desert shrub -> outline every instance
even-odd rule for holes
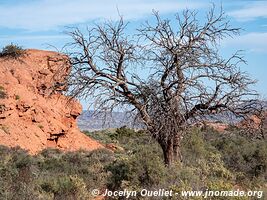
[[[163,163],[162,157],[158,155],[153,153],[153,147],[144,146],[140,145],[138,150],[133,154],[129,156],[123,156],[119,158],[109,165],[108,164],[107,169],[111,174],[108,181],[108,188],[112,190],[125,189],[133,189],[138,190],[142,188],[149,188],[158,185],[164,181],[166,167]]]
[[[6,109],[6,108],[5,104],[0,104],[0,112],[4,112]]]
[[[155,142],[146,140],[146,145],[144,138],[146,138],[145,134],[140,136],[135,141],[135,147],[132,147],[132,153],[122,155],[107,167],[107,169],[111,174],[108,180],[108,188],[112,190],[121,190],[126,189],[139,191],[143,188],[150,189],[160,188],[171,189],[176,192],[180,192],[184,190],[201,190],[204,188],[219,189],[232,189],[234,186],[234,175],[226,166],[219,151],[207,141],[206,141],[203,133],[199,130],[195,129],[190,131],[186,136],[182,145],[183,159],[183,163],[177,163],[170,167],[166,167],[163,163],[162,153]],[[151,197],[148,199],[158,199],[155,197]],[[120,143],[122,138],[118,137]],[[144,196],[144,198],[138,197],[140,199],[146,199]]]
[[[117,143],[124,148],[125,152],[129,155],[134,154],[139,151],[140,151],[140,148],[148,148],[151,152],[155,154],[155,156],[162,156],[162,151],[160,147],[156,141],[149,135],[146,132],[142,131],[135,131],[131,129],[125,127],[121,127],[121,128],[116,129],[116,131],[110,134],[110,138],[112,138],[112,141]]]
[[[186,134],[182,144],[181,149],[183,156],[183,163],[178,164],[168,169],[166,174],[169,177],[165,179],[164,188],[171,188],[176,192],[180,192],[183,190],[201,190],[204,188],[209,188],[212,186],[221,185],[223,182],[222,188],[233,187],[234,179],[232,172],[227,169],[222,159],[219,151],[213,146],[206,141],[202,132],[198,129],[193,129],[188,131],[188,134]]]
[[[114,158],[111,152],[107,150],[103,149],[99,149],[91,152],[77,152],[69,153],[64,155],[63,158],[67,163],[69,163],[68,167],[69,167],[67,171],[68,171],[69,174],[77,174],[83,177],[88,189],[99,188],[105,188],[106,183],[108,175],[105,169],[105,166],[110,163],[114,160]]]
[[[171,189],[175,192],[180,192],[184,190],[231,190],[237,185],[244,190],[261,190],[266,191],[266,165],[267,151],[266,140],[252,140],[234,133],[224,134],[209,129],[205,130],[194,129],[188,130],[188,134],[185,135],[181,148],[183,155],[183,163],[177,163],[170,167],[166,167],[163,163],[163,159],[162,152],[157,143],[144,132],[130,130],[124,127],[113,131],[110,130],[97,133],[99,138],[106,138],[110,141],[117,141],[118,145],[122,146],[125,151],[117,152],[113,152],[103,149],[92,151],[62,152],[55,149],[47,149],[34,156],[30,156],[27,152],[17,148],[9,148],[0,146],[0,199],[38,199],[42,200],[63,199],[94,199],[89,192],[96,188],[103,192],[106,188],[112,190],[123,190],[123,189],[139,191],[144,188],[151,190],[162,188],[167,189]],[[158,199],[156,198],[145,198],[138,197],[138,199]],[[209,199],[220,199],[216,197]],[[177,199],[176,195],[173,199]]]
[[[2,99],[6,98],[7,95],[4,91],[0,90],[0,99]]]
[[[22,47],[15,44],[12,44],[12,43],[8,45],[4,47],[3,47],[2,51],[0,53],[0,57],[18,58],[23,55],[25,54],[25,51]]]
[[[127,159],[123,160],[124,159],[122,159],[114,161],[111,165],[107,166],[107,170],[111,172],[111,175],[107,185],[109,189],[114,190],[118,189],[120,188],[123,181],[128,181],[129,177],[129,175],[128,177],[130,171],[129,166]]]
[[[250,179],[263,177],[267,177],[267,140],[259,140],[255,139],[253,140],[249,138],[241,136],[237,134],[231,135],[222,135],[212,142],[214,146],[218,149],[222,155],[222,157],[226,166],[233,171],[243,173],[246,177]]]
[[[122,126],[124,127],[117,128],[115,132],[116,133],[111,134],[110,137],[116,139],[122,138],[123,137],[127,137],[131,138],[136,136],[137,134],[138,136],[138,132],[137,132],[132,129],[125,127],[127,126]]]
[[[197,129],[193,129],[188,131],[183,140],[181,149],[183,157],[183,161],[184,161],[186,165],[193,165],[200,159],[206,158],[210,150],[211,146],[207,146],[207,145],[203,139],[203,136],[201,131]],[[214,148],[213,151],[215,150]]]
[[[43,129],[45,127],[41,124],[36,125],[39,127],[37,128]]]
[[[93,132],[89,131],[84,131],[85,134],[94,139],[98,141],[99,141],[104,144],[108,143],[112,143],[113,141],[110,136],[112,134],[113,130],[107,129],[108,130],[92,131]]]
[[[164,181],[166,167],[163,163],[162,155],[161,157],[159,154],[154,154],[153,150],[150,150],[148,147],[144,146],[140,146],[140,150],[137,151],[133,156],[131,160],[130,167],[131,165],[130,171],[131,169],[130,179],[131,177],[132,182],[138,184],[144,188],[145,187],[151,187],[157,185],[158,185]],[[139,164],[142,163],[142,165]]]
[[[143,131],[135,131],[126,127],[123,127],[116,129],[115,133],[111,134],[110,137],[114,140],[112,141],[116,141],[121,145],[122,145],[125,150],[126,148],[126,151],[134,151],[138,150],[135,148],[138,148],[143,145],[150,146],[152,145],[154,147],[150,148],[150,149],[157,154],[162,152],[162,150],[156,148],[160,146],[156,143],[156,142],[150,135]],[[155,151],[156,149],[156,153]]]
[[[153,146],[154,147],[150,149],[156,154],[161,154],[162,151],[158,144],[157,144],[153,138],[149,135],[143,131],[136,131],[132,129],[126,127],[122,127],[117,129],[113,130],[110,129],[92,132],[85,131],[85,134],[97,140],[102,141],[100,142],[104,144],[111,143],[115,143],[119,146],[123,147],[124,150],[129,154],[136,152],[140,144],[141,145]]]
[[[33,183],[36,177],[34,173],[34,161],[31,156],[29,156],[27,152],[18,148],[9,148],[1,147],[0,150],[0,199],[12,199],[16,200],[23,199],[37,199],[36,185]]]
[[[142,131],[135,131],[126,127],[117,128],[115,132],[109,133],[109,136],[112,140],[117,142],[125,150],[124,153],[117,153],[117,159],[106,167],[110,174],[107,185],[109,189],[114,190],[122,189],[137,190],[137,191],[143,188],[149,188],[158,185],[164,181],[165,173],[166,168],[163,163],[163,158],[162,151],[157,142],[152,139],[149,135]]]
[[[106,183],[105,180],[107,175],[104,169],[104,165],[108,163],[112,162],[113,158],[110,151],[104,149],[101,149],[90,152],[83,151],[71,152],[63,153],[57,150],[45,150],[41,153],[41,157],[39,159],[39,168],[44,172],[58,174],[77,175],[83,178],[88,188],[92,188],[96,186],[102,187]]]
[[[66,164],[62,159],[62,152],[56,149],[45,149],[39,154],[38,161],[38,168],[39,168],[43,171],[50,171],[56,173],[57,173],[63,170],[64,172],[65,168],[65,164]]]
[[[15,95],[15,100],[20,100],[20,96],[19,95]]]
[[[0,129],[2,130],[7,134],[9,134],[9,127],[6,125],[0,125]]]
[[[41,199],[45,200],[50,199],[92,199],[90,192],[92,189],[99,188],[106,188],[108,174],[104,167],[113,161],[114,158],[109,150],[97,150],[89,152],[84,151],[70,152],[65,153],[55,149],[47,149],[35,156],[30,156],[27,152],[22,150],[19,148],[8,148],[0,146],[0,199]]]
[[[40,187],[43,191],[49,194],[53,194],[50,196],[52,196],[54,200],[71,200],[75,199],[84,200],[88,199],[89,195],[88,191],[86,190],[86,186],[82,178],[80,178],[77,176],[73,176],[61,175],[63,176],[52,177],[46,178],[42,180],[41,179]]]
[[[140,139],[147,135],[142,131],[136,131],[125,126],[123,126],[123,127],[115,129],[111,129],[96,131],[91,132],[89,131],[84,131],[85,134],[103,143],[113,143],[111,142],[120,143],[127,143],[127,141],[131,141],[137,138]]]
[[[0,99],[4,99],[8,96],[7,95],[5,91],[3,86],[0,86]]]

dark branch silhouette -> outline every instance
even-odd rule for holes
[[[181,141],[186,128],[191,124],[217,113],[230,113],[238,117],[245,117],[260,110],[256,103],[257,93],[249,88],[255,81],[239,69],[239,63],[245,63],[240,51],[234,53],[231,57],[226,59],[221,56],[218,49],[220,40],[239,33],[239,29],[231,27],[222,10],[217,16],[213,7],[207,14],[205,23],[200,23],[194,11],[185,10],[181,15],[177,15],[174,22],[167,19],[162,19],[158,13],[154,12],[155,21],[152,23],[146,22],[137,31],[136,35],[127,35],[125,29],[127,27],[122,18],[116,23],[108,22],[90,29],[84,32],[77,28],[68,32],[74,41],[69,44],[71,51],[72,72],[69,78],[70,91],[73,96],[88,97],[94,100],[95,109],[101,111],[108,110],[112,111],[116,107],[125,105],[137,114],[146,127],[151,136],[157,140],[163,149],[165,163],[169,165],[176,161],[181,160],[180,147]]]

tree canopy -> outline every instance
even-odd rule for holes
[[[186,10],[176,15],[174,19],[162,19],[158,12],[153,12],[154,21],[143,23],[134,34],[127,34],[127,25],[122,18],[116,22],[106,22],[89,29],[85,32],[76,28],[67,33],[72,37],[72,42],[67,46],[71,48],[70,54],[72,65],[72,72],[69,79],[70,91],[73,96],[89,97],[94,99],[97,110],[111,110],[116,107],[126,105],[141,119],[148,131],[159,143],[163,149],[166,165],[182,159],[179,149],[185,128],[191,124],[218,113],[226,113],[240,117],[244,117],[258,111],[256,91],[251,90],[250,86],[255,83],[246,72],[242,71],[239,66],[245,61],[240,51],[234,52],[229,58],[225,58],[220,55],[220,41],[226,37],[231,37],[239,33],[239,28],[233,28],[222,10],[217,13],[214,6],[207,14],[205,22],[198,20],[196,11]]]

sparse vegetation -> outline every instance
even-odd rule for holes
[[[41,124],[38,124],[38,128],[43,129],[45,127]]]
[[[16,59],[25,54],[25,50],[20,46],[10,43],[12,44],[6,45],[8,46],[3,47],[2,51],[0,53],[0,57],[16,58],[14,59]]]
[[[1,112],[5,111],[6,107],[5,104],[0,104],[0,112]]]
[[[204,131],[195,128],[190,130],[191,134],[188,133],[181,148],[184,156],[183,163],[177,163],[170,167],[166,167],[163,162],[163,153],[157,142],[153,141],[150,136],[143,132],[136,132],[130,129],[124,127],[116,130],[108,130],[95,132],[96,137],[101,138],[102,142],[113,142],[120,146],[126,150],[112,153],[106,150],[98,150],[90,152],[83,151],[64,153],[54,149],[47,149],[35,156],[30,156],[24,151],[18,148],[7,148],[0,145],[0,199],[55,199],[60,200],[93,199],[91,193],[92,189],[98,189],[103,192],[107,187],[110,190],[121,190],[126,189],[139,191],[144,188],[153,190],[158,188],[171,189],[176,192],[184,190],[202,190],[206,188],[210,190],[231,190],[236,186],[245,190],[261,190],[266,191],[267,163],[267,140],[254,140],[241,136],[234,132],[227,135],[208,129]],[[87,132],[87,134],[94,135],[91,133]],[[212,198],[216,200],[220,198]]]
[[[0,99],[3,99],[7,97],[7,95],[5,91],[3,86],[0,86]]]
[[[15,100],[19,100],[20,98],[20,96],[19,95],[15,95]]]
[[[257,140],[251,141],[250,138],[242,137],[237,132],[227,136],[211,129],[203,131],[193,128],[186,136],[183,144],[181,148],[184,156],[183,163],[179,163],[169,168],[165,167],[162,162],[163,158],[162,152],[159,146],[145,134],[139,136],[137,140],[130,134],[129,141],[125,142],[124,136],[128,134],[123,133],[123,137],[115,138],[124,149],[128,149],[126,154],[119,156],[107,169],[112,172],[111,176],[108,183],[108,188],[112,190],[126,189],[130,190],[134,188],[135,190],[139,191],[143,188],[153,189],[154,188],[161,188],[172,189],[178,192],[182,190],[201,190],[201,188],[207,188],[217,190],[232,190],[236,184],[245,189],[257,189],[266,190],[263,185],[266,183],[267,151],[267,140]],[[226,140],[239,145],[228,148]],[[127,131],[127,129],[121,129],[116,131],[115,136],[118,132]],[[240,167],[234,167],[236,162],[240,162]],[[235,154],[239,157],[239,161],[235,158]],[[114,133],[108,134],[113,138]],[[135,140],[134,145],[130,142]],[[254,147],[251,149],[248,144]]]
[[[9,134],[9,127],[5,125],[0,125],[0,129],[2,130],[7,134]]]

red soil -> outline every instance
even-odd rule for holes
[[[17,59],[8,58],[4,57],[0,58],[0,90],[6,94],[5,98],[0,98],[0,144],[11,147],[18,146],[29,151],[32,155],[48,147],[58,148],[62,150],[73,151],[81,149],[90,150],[104,147],[102,145],[88,137],[79,131],[76,123],[76,119],[80,114],[82,109],[80,104],[76,101],[70,99],[62,94],[65,89],[65,77],[69,74],[70,68],[69,60],[67,56],[56,52],[36,50],[27,50],[25,55]]]

